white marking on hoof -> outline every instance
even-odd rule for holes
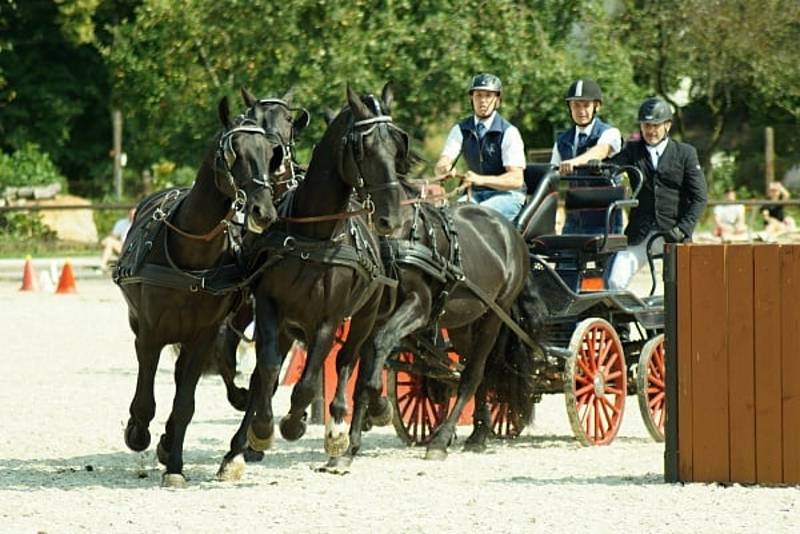
[[[217,479],[224,482],[231,481],[237,481],[241,479],[245,471],[246,465],[243,454],[237,454],[231,461],[227,462],[224,460],[217,474]]]
[[[325,452],[331,457],[340,457],[345,453],[349,446],[349,436],[347,432],[348,428],[345,422],[335,423],[332,417],[326,422],[326,428],[324,444]]]
[[[171,488],[175,488],[182,489],[187,487],[187,482],[185,478],[182,474],[168,473],[164,473],[162,480],[162,487]]]
[[[267,438],[260,438],[256,436],[251,426],[249,426],[247,430],[247,440],[248,444],[252,449],[256,451],[261,452],[271,449],[274,441],[274,428],[271,435]]]
[[[440,449],[430,449],[426,449],[425,460],[440,461],[444,461],[447,457],[447,451]]]

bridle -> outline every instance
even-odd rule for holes
[[[295,132],[294,125],[290,129],[290,137],[288,141],[284,139],[280,132],[276,129],[272,128],[265,130],[265,134],[278,140],[283,149],[283,158],[281,162],[281,167],[288,169],[288,178],[279,180],[274,180],[272,185],[277,186],[287,185],[287,189],[291,190],[296,188],[299,182],[299,179],[295,171],[294,159]],[[291,113],[301,111],[310,115],[307,109],[300,107],[292,107],[284,100],[277,98],[266,98],[258,100],[256,104],[264,106],[279,106],[284,108]]]
[[[380,114],[377,116],[353,122],[343,138],[342,149],[342,156],[340,160],[340,174],[345,177],[343,162],[349,150],[349,154],[353,160],[356,173],[355,180],[351,180],[358,196],[364,206],[374,211],[374,204],[371,198],[373,193],[393,188],[402,188],[401,184],[396,178],[386,183],[375,185],[366,185],[362,170],[361,163],[364,159],[364,139],[372,133],[383,124],[399,133],[404,139],[407,151],[408,141],[408,134],[393,123],[392,116]]]
[[[153,215],[153,220],[162,221],[171,230],[186,238],[209,242],[225,231],[230,225],[232,220],[237,213],[243,213],[247,203],[247,193],[238,186],[232,173],[232,169],[237,157],[232,144],[232,139],[234,135],[241,133],[270,136],[265,130],[249,119],[244,119],[241,123],[220,135],[217,150],[215,155],[214,174],[215,183],[218,189],[223,192],[227,190],[231,192],[229,196],[233,201],[230,209],[223,219],[208,232],[201,235],[189,233],[181,229],[170,222],[167,211],[160,207],[156,209]],[[268,190],[271,194],[274,190],[267,173],[257,176],[251,176],[248,181]],[[226,184],[220,183],[220,177],[228,179]],[[279,139],[279,135],[273,138]]]

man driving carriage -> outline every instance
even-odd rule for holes
[[[462,179],[462,185],[469,187],[472,200],[487,207],[494,209],[510,220],[514,219],[525,201],[523,171],[526,165],[524,147],[520,132],[497,112],[502,100],[502,83],[497,76],[485,73],[474,76],[468,88],[473,114],[452,127],[434,171],[439,176],[455,176],[455,164],[462,153],[468,169]]]
[[[571,175],[576,166],[584,165],[593,160],[604,160],[617,154],[622,149],[622,140],[620,130],[606,123],[597,116],[602,106],[603,98],[601,87],[592,79],[579,79],[572,83],[568,89],[565,98],[573,124],[571,128],[559,135],[554,145],[550,163],[557,166],[562,176]],[[605,229],[605,215],[603,211],[576,210],[567,213],[563,234],[594,234],[603,233]],[[616,233],[622,232],[622,213],[617,211],[612,221],[611,232]],[[598,183],[575,182],[570,184],[570,188],[613,185]]]
[[[654,97],[643,100],[638,112],[641,134],[641,139],[627,144],[621,152],[611,159],[615,164],[636,166],[643,173],[644,179],[638,198],[639,206],[631,210],[628,225],[625,230],[629,243],[628,249],[617,253],[613,261],[609,275],[608,286],[612,289],[624,289],[647,260],[647,242],[655,235],[661,233],[668,242],[678,243],[690,240],[694,229],[707,204],[707,190],[705,178],[699,163],[696,149],[691,145],[675,141],[669,137],[672,121],[672,111],[668,103],[660,98]],[[663,248],[663,239],[659,238],[654,245],[655,252]]]

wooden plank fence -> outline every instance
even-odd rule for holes
[[[666,426],[665,479],[669,481],[730,482],[768,484],[800,484],[800,245],[758,245],[679,245],[668,249],[665,279],[668,420]]]

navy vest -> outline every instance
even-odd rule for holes
[[[475,125],[475,120],[472,115],[459,123],[462,135],[462,154],[469,170],[478,174],[487,175],[499,175],[505,172],[502,155],[502,142],[505,132],[511,125],[497,112],[492,123],[485,133],[483,139],[479,140]],[[479,191],[486,188],[474,188]]]
[[[565,223],[562,234],[600,234],[605,232],[606,209],[581,209],[567,212]],[[557,137],[557,148],[562,160],[571,159],[582,154],[598,143],[602,133],[612,127],[595,117],[595,123],[587,138],[586,143],[573,153],[576,134],[576,125]],[[617,234],[622,233],[623,220],[621,210],[617,210],[613,215],[611,221],[611,232]],[[592,187],[576,180],[569,183],[570,188],[577,187]]]
[[[579,156],[589,149],[597,144],[603,132],[612,127],[605,123],[598,118],[595,118],[595,124],[588,136],[586,143],[573,154],[576,132],[576,126],[574,126],[558,136],[556,144],[559,153],[562,160],[567,160]]]

